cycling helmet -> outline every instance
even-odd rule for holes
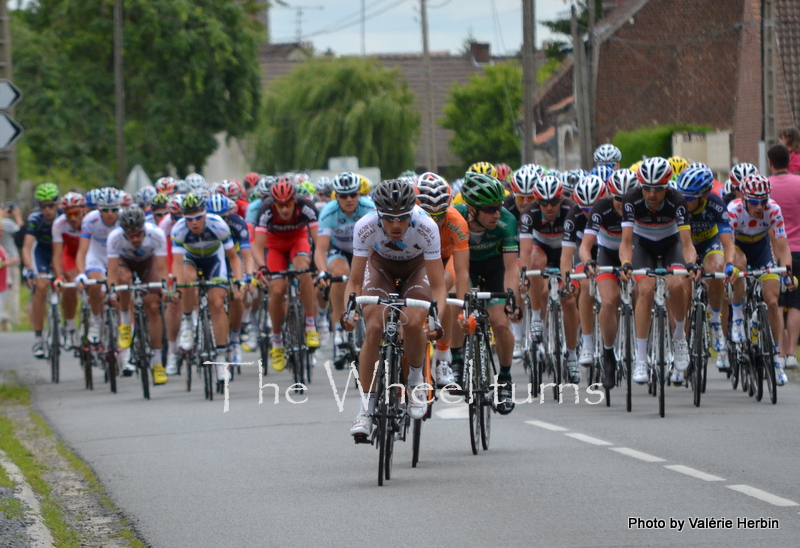
[[[571,194],[574,190],[578,183],[587,175],[585,171],[581,169],[575,169],[567,172],[562,178],[562,182],[564,186],[565,191],[567,191]]]
[[[631,165],[629,169],[635,173],[637,173],[643,162],[643,160],[641,160]]]
[[[34,195],[35,199],[39,202],[53,202],[57,200],[59,196],[59,188],[53,183],[47,182],[41,184],[36,187]]]
[[[621,162],[622,154],[619,148],[609,143],[604,143],[597,148],[594,153],[593,157],[595,164],[606,163],[617,163]]]
[[[690,163],[689,164],[687,169],[694,168],[705,168],[709,167],[705,164],[701,162],[694,161]]]
[[[467,172],[486,174],[496,179],[498,178],[498,174],[496,169],[491,163],[487,162],[476,162],[471,165],[467,170]]]
[[[302,173],[296,173],[294,176],[294,181],[297,186],[305,182],[310,181],[310,178],[308,174],[304,172],[300,172]]]
[[[765,199],[769,198],[771,191],[771,184],[768,178],[758,173],[754,173],[747,176],[738,187],[745,199]]]
[[[133,203],[133,197],[128,193],[124,191],[120,191],[120,206],[124,208],[130,207]]]
[[[637,175],[629,169],[619,169],[621,170],[614,171],[606,183],[608,192],[614,196],[622,196],[637,185]]]
[[[417,176],[416,172],[412,170],[405,170],[399,174],[397,178],[400,179],[406,179],[408,178],[416,180]]]
[[[511,173],[511,169],[508,165],[504,163],[500,163],[495,166],[497,173],[497,177],[501,182],[505,182],[508,178]]]
[[[316,189],[313,184],[309,181],[305,181],[296,185],[297,191],[300,196],[310,199],[312,199],[316,193]]]
[[[528,196],[533,194],[536,181],[541,178],[538,172],[529,165],[525,165],[513,173],[510,180],[511,189],[516,194]]]
[[[185,196],[181,205],[181,209],[184,215],[192,213],[203,212],[206,210],[206,198],[200,195],[200,193],[192,192]]]
[[[171,177],[167,176],[168,177],[162,177],[157,180],[155,184],[156,190],[160,193],[171,195],[177,192],[177,183],[175,179]]]
[[[599,177],[602,181],[606,182],[613,172],[613,168],[608,164],[599,164],[591,170],[590,175],[594,175]]]
[[[206,187],[206,181],[203,176],[197,173],[190,173],[185,179],[185,181],[188,186],[188,190],[191,192],[197,190],[202,189]]]
[[[725,182],[723,186],[723,195],[733,195],[736,189],[733,184],[730,178],[728,178]]]
[[[747,163],[739,163],[732,168],[730,172],[730,179],[732,184],[736,187],[740,186],[745,179],[750,175],[759,173],[758,169],[753,164]]]
[[[141,231],[144,227],[145,217],[144,211],[137,205],[123,210],[119,216],[119,226],[127,233]]]
[[[687,168],[689,167],[688,161],[681,157],[677,156],[669,157],[668,161],[672,168],[674,174],[679,175]]]
[[[106,209],[119,208],[122,200],[121,192],[115,188],[111,187],[105,187],[100,190],[97,196],[96,203],[97,207]]]
[[[152,209],[158,209],[167,207],[170,197],[165,194],[158,193],[153,199],[151,205]]]
[[[332,184],[333,191],[340,193],[350,193],[360,191],[361,182],[357,174],[350,172],[344,172],[334,177]]]
[[[155,197],[158,193],[157,189],[152,186],[146,186],[137,191],[136,196],[136,202],[140,207],[144,208],[151,205]]]
[[[473,172],[467,172],[461,191],[462,197],[467,204],[478,208],[502,203],[505,197],[505,191],[501,183],[494,177],[488,174]]]
[[[176,189],[175,193],[182,194],[186,195],[185,194],[189,192],[189,187],[185,180],[181,179],[177,180],[176,181]]]
[[[249,189],[253,187],[257,184],[261,177],[258,173],[250,172],[245,175],[243,180],[246,188]]]
[[[562,184],[563,182],[563,175],[564,175],[560,170],[556,169],[552,168],[554,169],[549,169],[549,170],[548,174],[552,176],[556,177],[562,180]]]
[[[296,195],[296,190],[295,186],[284,178],[282,178],[270,187],[270,193],[274,201],[282,203],[293,201]]]
[[[239,183],[233,180],[223,180],[218,186],[218,192],[223,195],[234,201],[238,200],[242,194],[242,189]]]
[[[642,185],[655,186],[664,186],[668,185],[672,176],[672,169],[670,164],[666,159],[659,157],[654,157],[644,160],[637,173],[638,180]]]
[[[546,177],[538,178],[534,187],[534,195],[537,200],[550,200],[560,197],[563,193],[563,183],[558,178],[550,176],[544,176]]]
[[[87,207],[93,208],[97,206],[96,200],[99,193],[100,189],[95,188],[87,191],[85,195]]]
[[[426,172],[419,176],[416,187],[417,198],[417,202],[427,213],[436,213],[447,210],[452,200],[452,191],[449,185],[445,179],[438,175],[430,172]]]
[[[580,182],[576,187],[573,193],[572,198],[577,204],[583,208],[588,208],[593,206],[600,198],[604,197],[606,190],[606,184],[598,175],[589,175]]]
[[[414,186],[397,179],[382,181],[375,191],[373,198],[374,203],[378,212],[382,213],[395,214],[407,212],[412,210],[416,202],[416,195]]]
[[[713,186],[714,180],[713,174],[709,168],[705,167],[703,168],[690,168],[686,169],[679,175],[677,183],[677,188],[682,194],[690,196],[700,196],[706,192],[710,191]]]
[[[276,181],[275,177],[271,176],[262,176],[259,180],[255,188],[257,193],[258,198],[263,200],[270,196],[270,189]]]
[[[65,210],[69,209],[78,208],[82,208],[86,206],[86,200],[83,196],[76,192],[67,192],[61,199],[60,203],[60,207]]]
[[[316,191],[321,194],[330,193],[332,190],[332,181],[329,177],[323,176],[318,178],[315,184]]]
[[[170,213],[176,217],[181,217],[183,214],[182,206],[185,195],[183,194],[175,194],[169,197],[167,206]]]
[[[210,213],[222,216],[227,215],[234,206],[235,208],[235,202],[234,202],[226,196],[222,194],[213,194],[206,199],[206,210]]]
[[[367,178],[362,175],[359,175],[359,193],[363,196],[368,195],[372,190],[373,185],[371,181]]]

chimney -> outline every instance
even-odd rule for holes
[[[470,53],[473,59],[477,63],[489,63],[491,60],[490,48],[490,44],[486,43],[472,42],[470,45]]]

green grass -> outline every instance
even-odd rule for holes
[[[5,518],[9,520],[18,519],[24,516],[24,508],[22,502],[14,498],[5,498],[0,500],[0,513],[4,514]]]
[[[12,489],[16,487],[15,482],[10,479],[5,470],[1,465],[0,468],[0,487],[12,488]]]
[[[19,321],[12,325],[12,331],[16,332],[25,331],[30,331],[31,329],[30,319],[28,313],[28,306],[30,299],[30,290],[27,285],[23,282],[20,288],[20,294]]]
[[[690,124],[675,124],[658,126],[644,127],[631,131],[618,131],[612,139],[612,143],[619,148],[622,153],[624,165],[629,166],[642,159],[643,156],[652,157],[658,156],[666,158],[672,156],[672,133],[685,131],[702,133],[712,131],[712,127]]]

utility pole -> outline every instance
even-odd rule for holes
[[[421,15],[423,50],[423,64],[425,79],[428,127],[428,136],[429,142],[427,163],[429,171],[436,172],[438,163],[436,150],[435,135],[435,114],[433,102],[431,64],[429,46],[427,9],[427,0],[420,0],[421,6]]]
[[[581,167],[586,170],[591,168],[592,161],[591,138],[591,127],[589,109],[589,93],[586,79],[585,50],[583,40],[578,28],[578,19],[576,6],[574,4],[571,9],[571,29],[573,41],[573,53],[575,89],[576,93],[575,102],[578,121]]]
[[[762,6],[763,11],[762,18],[762,53],[763,65],[762,69],[763,105],[763,139],[766,149],[777,143],[777,135],[778,131],[776,117],[776,104],[775,97],[776,83],[775,24],[774,0],[764,0]]]
[[[114,44],[113,42],[114,56],[115,90],[115,107],[117,150],[118,174],[118,188],[124,188],[127,171],[126,166],[124,124],[125,112],[125,98],[123,74],[123,65],[122,50],[123,36],[122,13],[122,0],[115,0],[113,16],[114,18]]]
[[[365,37],[366,37],[366,22],[365,11],[366,5],[365,7],[366,0],[361,0],[361,55],[364,56],[366,55]]]
[[[533,141],[535,130],[535,105],[537,98],[537,87],[535,57],[535,0],[522,0],[523,33],[523,47],[522,51],[523,61],[523,80],[524,92],[523,115],[523,131],[522,164],[535,163],[535,153]]]
[[[0,201],[10,200],[16,197],[17,181],[17,160],[16,149],[12,146],[8,150],[0,151]],[[11,36],[8,10],[6,1],[0,1],[0,79],[13,81]]]
[[[597,65],[599,61],[599,56],[596,50],[596,42],[594,32],[596,25],[596,0],[588,0],[588,45],[589,55],[586,62],[588,106],[587,108],[588,116],[589,140],[591,148],[594,149],[593,136],[593,128],[595,117],[596,84],[597,78]]]
[[[320,5],[308,6],[310,5],[304,5],[302,6],[286,6],[290,9],[294,9],[296,12],[296,40],[299,44],[302,39],[302,17],[305,10],[324,10],[324,6]]]

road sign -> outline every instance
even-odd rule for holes
[[[8,148],[16,142],[25,130],[5,112],[0,112],[0,150],[4,150]]]
[[[8,110],[21,100],[22,94],[19,89],[7,80],[0,80],[0,110]]]

